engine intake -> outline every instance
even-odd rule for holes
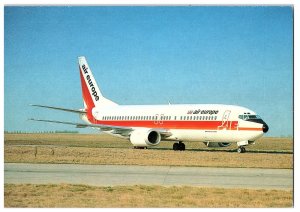
[[[149,129],[139,129],[135,130],[131,133],[130,138],[131,143],[136,147],[141,147],[154,146],[159,144],[161,140],[161,136],[159,132],[155,130]]]

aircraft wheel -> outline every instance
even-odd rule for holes
[[[179,149],[180,151],[184,151],[185,149],[185,144],[181,142],[179,142]]]
[[[175,151],[179,150],[179,143],[174,143],[173,146],[173,150]]]
[[[243,146],[239,146],[241,147],[238,147],[237,152],[240,153],[245,153],[246,151],[246,150]]]

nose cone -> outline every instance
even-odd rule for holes
[[[269,129],[268,125],[265,123],[264,123],[262,128],[264,133],[267,133]]]

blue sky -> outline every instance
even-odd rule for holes
[[[70,126],[26,121],[30,117],[79,122],[77,115],[43,109],[31,108],[29,104],[40,104],[58,106],[69,108],[82,108],[82,102],[77,57],[82,55],[86,57],[103,94],[119,104],[165,104],[169,101],[174,104],[191,103],[210,103],[233,104],[247,107],[257,112],[270,126],[269,136],[292,136],[293,102],[293,9],[289,7],[207,7],[149,7],[5,7],[4,12],[5,23],[4,34],[5,47],[4,82],[4,129],[10,131],[77,130]],[[79,132],[94,132],[85,130]]]

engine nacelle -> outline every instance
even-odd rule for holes
[[[161,140],[161,136],[159,132],[155,130],[151,129],[139,129],[135,130],[131,133],[130,138],[131,143],[136,147],[141,147],[154,146],[159,144]]]
[[[231,143],[219,142],[204,142],[204,144],[208,147],[227,147],[231,145]]]

